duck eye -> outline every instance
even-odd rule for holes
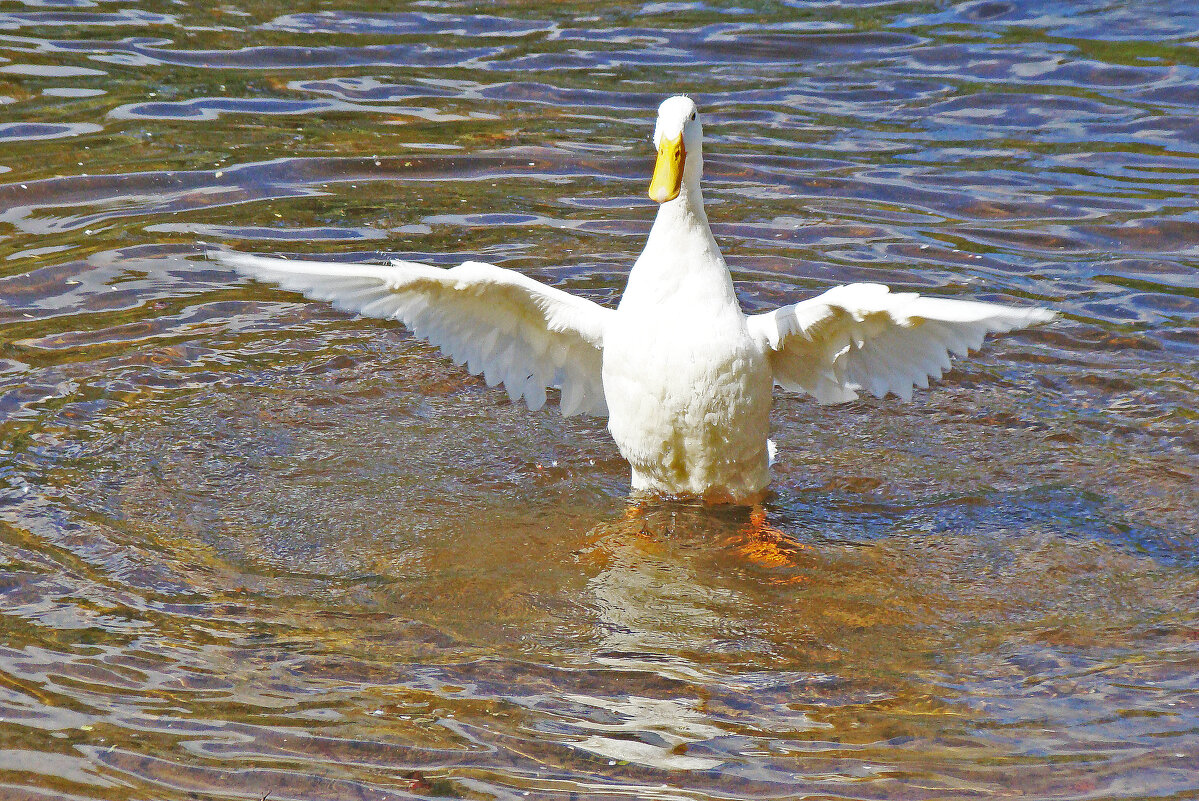
[[[696,113],[697,112],[693,111],[690,116],[691,121],[696,119]]]

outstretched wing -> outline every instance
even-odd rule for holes
[[[398,320],[475,374],[483,374],[490,387],[502,382],[514,402],[523,397],[530,409],[537,410],[545,404],[547,386],[561,388],[561,411],[567,416],[580,412],[601,415],[607,412],[601,379],[601,361],[604,326],[612,311],[592,302],[545,285],[512,270],[478,262],[466,262],[449,270],[410,262],[394,261],[389,266],[352,264],[269,258],[216,250],[209,256],[252,278],[269,281],[313,299],[333,302],[333,307],[370,317]]]
[[[750,332],[767,350],[774,370],[775,382],[785,388],[805,391],[824,404],[854,400],[861,389],[883,398],[889,391],[909,401],[914,386],[927,388],[929,378],[939,379],[950,364],[950,355],[961,356],[980,347],[987,333],[1007,331],[1052,319],[1055,313],[1039,308],[1014,308],[994,304],[922,297],[914,293],[892,293],[881,284],[863,283],[837,286],[818,297],[747,318]]]

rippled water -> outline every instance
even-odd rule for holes
[[[476,798],[1197,798],[1199,786],[1199,6],[1189,0],[770,3],[413,3],[364,8],[332,1],[311,12],[268,2],[213,6],[145,0],[4,0],[0,12],[0,791],[3,799],[393,799],[432,794]],[[250,284],[200,258],[206,242],[255,251],[375,261],[393,255],[446,265],[481,257],[606,303],[616,299],[655,210],[646,197],[653,109],[665,95],[686,91],[706,110],[708,209],[748,310],[761,310],[845,281],[872,280],[944,295],[1053,306],[1065,317],[1048,327],[999,339],[911,403],[868,400],[829,409],[780,393],[774,420],[781,455],[766,516],[785,536],[773,544],[746,538],[746,511],[664,504],[628,507],[628,475],[600,421],[529,412],[463,374],[395,326],[354,319],[270,287]]]

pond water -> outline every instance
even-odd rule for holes
[[[393,799],[437,795],[477,798],[1197,798],[1199,786],[1199,5],[1189,0],[652,3],[496,2],[198,4],[157,0],[0,0],[0,797],[7,799]],[[1060,310],[1053,325],[996,339],[911,403],[871,399],[831,408],[779,392],[772,433],[780,448],[766,520],[783,535],[771,548],[746,537],[747,510],[661,502],[630,507],[627,471],[600,421],[519,408],[392,324],[358,320],[203,261],[206,242],[269,254],[319,253],[346,260],[490,261],[611,305],[656,211],[646,196],[655,106],[672,93],[691,92],[705,113],[708,211],[747,310],[763,310],[850,281]]]

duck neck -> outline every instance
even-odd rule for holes
[[[678,303],[707,306],[716,298],[723,303],[736,304],[731,278],[717,244],[710,230],[701,189],[702,159],[699,153],[688,152],[679,195],[673,200],[660,204],[655,220],[644,249],[630,273],[628,284],[622,300],[622,306],[644,303],[656,305]]]

